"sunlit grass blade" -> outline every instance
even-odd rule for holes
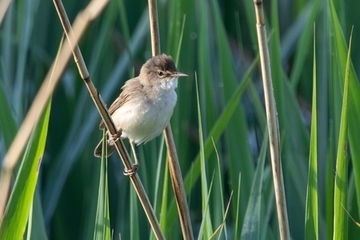
[[[249,240],[254,239],[260,239],[260,230],[266,226],[261,226],[261,212],[262,192],[263,174],[266,156],[267,151],[268,147],[268,136],[267,131],[265,131],[262,145],[259,157],[257,168],[254,176],[250,195],[246,211],[243,225],[242,230],[241,239]]]
[[[109,207],[108,181],[108,160],[106,156],[106,144],[102,144],[102,154],[100,171],[99,180],[98,194],[97,205],[96,216],[95,220],[94,235],[93,240],[108,240],[112,239],[111,236],[110,222]],[[105,130],[103,130],[103,139],[105,139]]]
[[[213,232],[209,210],[209,203],[208,203],[210,195],[208,187],[207,178],[207,169],[205,163],[204,144],[203,135],[202,120],[200,103],[199,94],[198,81],[196,75],[195,77],[196,90],[197,102],[198,117],[199,131],[199,138],[200,148],[199,152],[200,154],[200,165],[201,171],[200,169],[201,181],[202,210],[203,218],[202,225],[203,237],[201,238],[208,239],[209,239]]]
[[[352,36],[351,34],[349,43],[349,47],[346,64],[344,83],[343,97],[340,126],[338,146],[337,152],[336,167],[334,198],[334,228],[333,239],[338,240],[343,239],[347,239],[348,233],[347,215],[345,209],[343,209],[347,206],[348,184],[348,161],[347,152],[348,110],[349,86],[350,69],[351,61],[350,57]]]
[[[236,212],[235,211],[234,231],[234,235],[233,239],[240,239],[241,228],[240,223],[240,205],[241,181],[241,173],[239,173],[238,180],[238,182],[237,187],[238,185],[237,194],[237,200],[234,208]]]
[[[10,196],[8,204],[6,208],[3,221],[0,230],[0,239],[22,239],[27,224],[30,208],[32,207],[33,203],[34,194],[37,183],[41,162],[42,160],[46,142],[48,126],[50,116],[51,100],[50,100],[47,105],[32,134],[27,147],[18,172],[16,178],[13,189]]]
[[[221,212],[222,218],[222,222],[218,228],[217,228],[213,234],[212,239],[217,233],[219,237],[219,239],[221,238],[221,234],[224,230],[224,234],[223,238],[228,239],[228,236],[226,226],[226,219],[234,191],[232,189],[229,199],[228,205],[225,211],[224,208],[224,201],[225,197],[223,188],[224,184],[222,179],[222,175],[223,171],[222,164],[217,147],[215,143],[213,141],[213,145],[215,150],[217,162],[217,166],[218,184],[219,188],[218,191],[220,194],[220,198],[216,203]]]
[[[341,123],[340,128],[339,140],[337,157],[335,182],[334,201],[334,227],[333,232],[334,239],[346,239],[347,233],[347,217],[346,213],[344,209],[347,205],[347,190],[348,176],[347,167],[348,161],[346,152],[347,124],[347,118],[346,114],[347,107],[347,103],[345,103],[345,99],[347,100],[348,96],[347,89],[344,92],[344,97]],[[346,87],[348,87],[347,84],[346,82]]]
[[[169,231],[166,231],[166,235],[171,235],[170,230],[170,229],[173,229],[169,226],[168,219],[168,197],[169,191],[168,193],[169,187],[169,180],[170,182],[168,168],[168,164],[166,161],[165,168],[166,168],[164,177],[163,182],[164,183],[163,188],[161,199],[161,207],[160,222],[161,228],[165,230],[168,229],[169,229]],[[155,239],[155,235],[154,237],[152,233],[152,239]]]
[[[358,210],[358,216],[360,216],[360,207],[359,209],[360,203],[360,150],[359,146],[360,140],[360,130],[359,126],[360,112],[360,89],[357,85],[353,90],[350,86],[349,92],[350,90],[349,109],[352,113],[348,115],[348,130],[350,146],[350,150],[352,158],[351,157],[352,162],[354,178],[354,182],[356,198],[356,203],[357,201],[356,207]],[[358,82],[358,78],[355,78],[355,81]]]
[[[360,110],[360,105],[359,101],[360,97],[360,89],[356,72],[349,58],[350,44],[348,50],[346,45],[342,27],[341,27],[338,16],[339,9],[331,0],[330,3],[331,25],[333,33],[334,48],[336,55],[336,66],[338,66],[337,74],[341,80],[333,84],[339,86],[343,89],[343,103],[344,105],[345,92],[347,86],[345,81],[348,81],[348,100],[347,131],[351,153],[351,157],[353,165],[353,170],[355,181],[355,185],[357,197],[357,203],[360,204],[360,167],[359,163],[360,155],[358,145],[360,138],[359,136],[360,132],[359,126]],[[334,239],[341,237],[339,230],[340,231],[348,233],[348,229],[344,225],[342,229],[335,229],[335,226],[340,227],[340,222],[335,221],[335,211],[340,214],[344,214],[345,208],[349,205],[346,205],[347,201],[342,206],[338,206],[341,194],[338,192],[334,194],[334,203],[334,223],[333,228]],[[338,154],[345,154],[347,150],[346,148],[340,149],[340,143],[338,143]],[[344,106],[343,104],[341,111],[344,111]],[[349,224],[349,228],[354,226]],[[347,156],[343,157],[346,161]],[[338,181],[338,175],[335,180]],[[339,134],[339,142],[340,140],[340,132]],[[340,82],[344,79],[343,83]]]
[[[231,192],[229,199],[229,201],[226,208],[223,216],[223,220],[219,226],[216,229],[212,235],[210,239],[215,239],[217,235],[218,236],[217,239],[229,239],[227,232],[226,226],[227,227],[226,223],[226,219],[228,215],[230,208],[231,203],[233,196],[233,192]],[[224,236],[222,236],[222,232],[224,232]]]
[[[334,48],[337,55],[336,63],[339,69],[338,69],[341,80],[343,80],[344,91],[343,95],[345,95],[345,81],[348,80],[349,87],[348,106],[347,124],[350,150],[354,176],[355,180],[356,195],[358,210],[360,205],[360,150],[359,146],[360,138],[360,130],[359,126],[360,112],[360,90],[359,81],[354,66],[349,58],[350,44],[348,50],[347,48],[342,27],[341,26],[337,14],[338,7],[337,9],[331,0],[330,6],[332,25],[334,36]]]
[[[202,219],[199,230],[198,237],[197,239],[199,240],[204,239],[210,239],[212,235],[212,229],[210,233],[210,229],[206,229],[206,228],[210,227],[205,225],[211,224],[211,219],[209,213],[209,202],[214,180],[214,175],[212,175],[212,180],[211,178],[210,185],[208,191],[207,196],[201,196],[205,198],[201,200],[203,201],[201,202],[205,202],[203,211],[202,212]],[[205,236],[208,235],[207,237]]]
[[[308,174],[307,195],[305,213],[305,235],[306,239],[319,239],[319,223],[318,218],[319,212],[318,189],[318,172],[317,141],[317,89],[316,66],[316,58],[315,35],[314,37],[314,42],[313,65],[313,85],[312,108],[311,133],[310,138],[309,170]]]

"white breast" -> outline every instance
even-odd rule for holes
[[[178,81],[170,81],[166,84],[163,84],[162,88],[157,95],[155,99],[145,100],[147,98],[140,96],[133,98],[112,114],[112,117],[117,129],[122,129],[122,137],[127,138],[131,141],[140,144],[150,140],[161,134],[164,129],[168,124],[172,115],[177,100],[177,96],[175,90]]]

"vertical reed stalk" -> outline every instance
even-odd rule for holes
[[[70,46],[72,46],[74,60],[77,65],[80,75],[89,91],[90,95],[104,122],[107,129],[112,135],[117,134],[117,130],[103,102],[102,101],[99,93],[92,83],[90,76],[78,45],[74,41],[74,34],[65,10],[61,0],[53,0],[54,4],[58,13],[59,17]],[[146,193],[138,174],[129,175],[131,181],[143,207],[146,215],[157,239],[165,239],[161,230],[159,224]],[[133,167],[125,147],[120,137],[119,140],[115,142],[115,146],[121,158],[126,170],[132,169]],[[93,5],[93,8],[89,8],[89,12],[83,11],[80,16],[82,20],[88,20],[84,22],[87,22],[93,18],[92,11],[96,8],[99,1],[92,1],[89,5]]]
[[[194,239],[189,211],[183,181],[175,144],[174,141],[170,123],[165,129],[164,132],[166,145],[168,150],[169,168],[172,185],[176,200],[180,221],[182,231],[184,239]],[[152,53],[154,56],[161,54],[160,45],[160,41],[158,24],[158,20],[156,0],[149,0],[148,3],[149,7],[150,29],[151,39]]]
[[[263,4],[262,0],[254,0],[256,19],[256,24],[258,39],[259,50],[263,83],[268,130],[269,136],[270,148],[271,162],[275,196],[280,236],[281,240],[286,240],[290,239],[290,234],[289,229],[284,186],[282,172],[281,160],[280,145],[279,147],[280,140],[279,129],[278,125],[277,112],[272,83],[270,62],[268,46],[267,45],[267,37],[263,9]]]

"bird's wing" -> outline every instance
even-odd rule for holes
[[[135,78],[128,80],[121,89],[122,89],[122,91],[119,96],[119,97],[115,99],[115,100],[111,105],[108,110],[109,114],[112,115],[113,113],[127,102],[130,100],[131,96],[132,90],[141,87],[139,88],[143,88],[143,86],[140,82],[138,78]],[[103,121],[101,119],[101,121],[99,125],[100,129],[104,128],[105,126]],[[125,90],[126,88],[126,92]]]

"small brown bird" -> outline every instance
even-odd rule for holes
[[[177,96],[175,89],[178,83],[178,77],[184,77],[188,75],[177,71],[172,57],[164,54],[155,56],[150,59],[142,66],[139,76],[126,81],[118,98],[110,106],[109,111],[114,123],[122,138],[128,138],[130,142],[135,159],[135,165],[139,164],[135,152],[134,143],[138,145],[149,141],[161,134],[170,121],[177,100]],[[111,155],[115,148],[113,144],[112,137],[107,133],[108,142],[107,147],[107,156]],[[102,139],[94,150],[95,157],[101,157],[102,153]],[[105,127],[104,123],[101,120],[100,127],[101,129]]]

